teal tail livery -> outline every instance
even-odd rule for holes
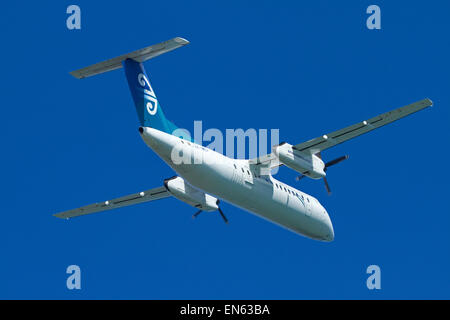
[[[148,79],[148,77],[142,64],[132,59],[128,58],[122,62],[130,89],[134,102],[141,126],[146,127],[151,127],[170,134],[178,128],[166,118]]]
[[[79,79],[88,77],[110,71],[123,67],[137,112],[141,127],[150,127],[171,134],[177,129],[177,126],[167,119],[150,84],[149,78],[142,64],[145,61],[190,43],[186,40],[178,37],[173,39],[135,51],[71,72],[71,75]]]

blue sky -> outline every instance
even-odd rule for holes
[[[449,298],[450,222],[448,199],[449,174],[445,162],[449,155],[450,49],[448,12],[450,8],[448,1],[317,1],[299,2],[261,1],[187,2],[130,0],[125,2],[102,1],[3,3],[0,24],[2,43],[2,166],[0,244],[0,298],[117,299],[386,299]],[[54,218],[52,213],[162,185],[174,173],[142,142],[137,131],[138,121],[122,70],[83,80],[74,79],[69,71],[180,35],[192,44],[146,63],[147,72],[167,117],[180,126],[192,130],[194,120],[203,120],[203,128],[279,128],[280,139],[295,144],[429,96],[436,106],[324,152],[326,161],[347,153],[351,158],[327,172],[333,195],[327,196],[322,182],[305,179],[295,183],[295,172],[283,167],[276,177],[318,198],[327,209],[333,221],[336,237],[333,243],[316,242],[287,231],[226,203],[222,206],[231,223],[225,226],[218,214],[203,214],[195,221],[190,218],[196,210],[173,198],[67,221]],[[82,290],[73,292],[66,288],[66,266],[79,264],[82,274]],[[66,28],[66,7],[78,3],[82,12],[81,30],[71,31]],[[373,3],[381,6],[381,30],[367,30],[365,9]],[[381,267],[381,290],[371,291],[366,288],[366,268],[373,263]]]

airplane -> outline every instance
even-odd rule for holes
[[[335,236],[333,227],[329,214],[316,198],[274,178],[271,173],[272,169],[283,165],[299,173],[301,178],[323,179],[328,192],[331,193],[326,177],[327,169],[349,157],[343,156],[325,163],[321,155],[322,151],[431,106],[433,102],[428,98],[365,120],[344,128],[295,145],[284,142],[272,147],[272,153],[252,159],[234,159],[198,144],[191,139],[176,134],[178,128],[174,123],[167,119],[151,86],[142,62],[189,44],[187,40],[177,37],[170,40],[135,51],[71,72],[74,77],[80,79],[96,75],[120,68],[124,69],[140,123],[139,132],[142,139],[161,159],[175,171],[177,175],[164,180],[163,186],[55,214],[56,217],[68,219],[74,217],[156,200],[173,196],[197,209],[193,217],[197,217],[202,212],[218,212],[227,224],[228,220],[221,209],[219,200],[223,200],[296,233],[312,239],[327,242],[333,241]],[[182,155],[185,160],[200,156],[202,161],[176,161],[174,155]]]

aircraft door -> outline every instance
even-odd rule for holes
[[[305,196],[304,199],[304,201],[306,209],[306,214],[309,216],[311,216],[312,212],[312,202],[311,202],[312,200],[307,196]]]
[[[240,166],[238,166],[234,163],[232,168],[233,172],[232,181],[235,183],[239,184],[243,184],[243,175],[242,170]]]

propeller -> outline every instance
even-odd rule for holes
[[[194,213],[192,217],[195,218],[203,211],[201,210],[197,211],[196,213]]]
[[[218,207],[218,210],[225,223],[228,224],[229,221],[228,220],[224,214],[220,207]],[[202,211],[201,208],[200,210],[193,214],[192,218],[196,218]],[[219,200],[217,200],[217,205],[219,204]]]
[[[219,206],[218,210],[223,219],[226,224],[228,224],[228,220],[224,214],[220,207]]]
[[[306,175],[302,174],[296,177],[296,181],[298,181],[304,178]],[[307,173],[309,172],[304,172]]]
[[[330,161],[325,164],[324,172],[325,171],[326,171],[328,167],[332,166],[339,163],[344,160],[348,159],[350,157],[347,155],[345,155]]]
[[[326,163],[325,162],[324,172],[326,172],[328,168],[329,167],[337,164],[349,158],[348,154],[343,156],[339,157]],[[323,178],[323,179],[327,192],[329,195],[331,194],[331,190],[327,181],[326,177]],[[316,154],[320,159],[322,159],[321,154],[320,152]]]
[[[325,173],[328,169],[328,167],[335,165],[349,158],[348,154],[343,156],[339,157],[326,163],[325,164],[324,171]],[[330,188],[326,177],[323,177],[323,182],[324,180],[325,187],[329,195],[331,194],[331,190]],[[303,174],[301,175],[296,177],[297,182],[298,181],[306,176]],[[320,152],[315,155],[321,159],[322,159],[321,154]]]

